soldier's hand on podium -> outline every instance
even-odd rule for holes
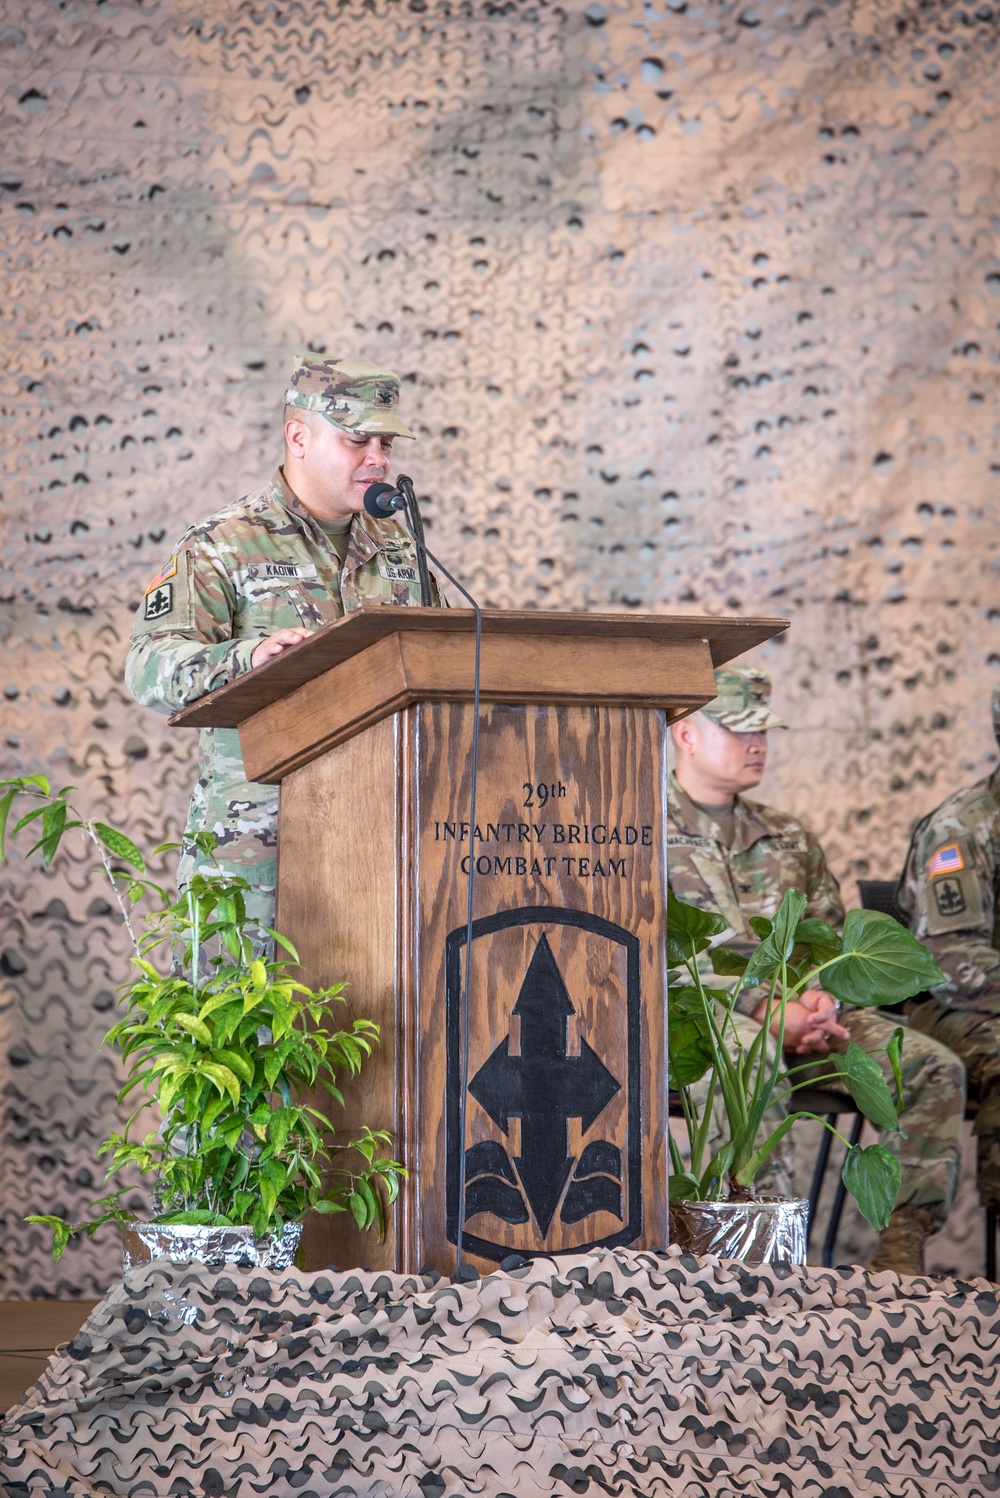
[[[283,628],[262,641],[254,650],[251,657],[251,666],[255,668],[288,648],[307,639],[311,631],[303,627]]]

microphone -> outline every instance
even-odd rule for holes
[[[405,509],[408,501],[398,488],[384,482],[376,482],[367,487],[363,501],[366,512],[377,518],[381,518],[390,513]]]
[[[418,575],[421,589],[421,605],[431,607],[432,599],[423,524],[412,482],[407,476],[400,474],[395,487],[385,482],[376,482],[366,488],[363,501],[365,511],[376,518],[384,518],[391,513],[402,511],[416,546]]]

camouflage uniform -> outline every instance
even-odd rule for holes
[[[988,778],[950,797],[920,821],[913,833],[897,895],[898,906],[909,916],[911,930],[930,949],[947,979],[929,998],[908,1005],[910,1025],[946,1044],[962,1058],[980,1101],[974,1129],[978,1137],[978,1190],[983,1206],[1000,1206],[1000,918],[1000,768]],[[1000,741],[1000,691],[993,693],[994,728]]]
[[[286,627],[320,628],[346,613],[371,604],[420,604],[420,587],[413,541],[401,518],[376,519],[362,512],[353,517],[344,563],[308,509],[295,497],[279,468],[264,489],[229,505],[187,530],[170,559],[149,583],[135,620],[125,670],[126,685],[138,703],[169,714],[250,671],[253,649],[265,638]],[[248,907],[258,923],[273,924],[278,787],[247,781],[237,729],[204,729],[200,736],[200,775],[191,800],[186,833],[210,830],[218,838],[218,861],[225,872],[243,877],[254,888]],[[285,403],[336,414],[335,424],[353,430],[411,435],[395,414],[396,377],[362,365],[298,359]],[[189,845],[182,852],[177,878],[181,887],[205,862]]]
[[[751,915],[773,916],[787,888],[795,887],[809,899],[805,914],[840,926],[845,914],[837,884],[815,837],[794,817],[738,795],[734,805],[734,834],[731,846],[725,846],[717,822],[688,798],[673,774],[668,785],[668,883],[678,898],[693,905],[717,910],[733,929],[728,944],[753,948],[757,940],[748,924]],[[891,1134],[883,1140],[899,1157],[903,1180],[896,1204],[926,1208],[940,1227],[953,1202],[958,1177],[965,1098],[963,1067],[944,1044],[910,1030],[902,1047],[906,1138]],[[715,721],[738,732],[785,725],[763,719],[770,684],[765,673],[746,667],[731,667],[716,673],[722,694],[703,711]],[[854,1041],[865,1050],[882,1049],[901,1020],[873,1009],[845,1008],[839,1019]],[[747,1015],[758,1005],[760,993],[742,994],[739,1007]],[[876,1057],[891,1085],[891,1071],[884,1055]]]

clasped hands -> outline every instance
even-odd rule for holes
[[[837,1001],[823,989],[806,990],[795,1000],[789,1001],[786,1005],[783,1043],[785,1050],[801,1056],[826,1056],[832,1050],[842,1050],[842,1043],[849,1041],[849,1032],[837,1021],[838,1008]],[[759,1024],[763,1023],[768,1002],[764,998],[753,1011],[752,1018]],[[776,1037],[779,1029],[779,1016],[776,1006],[772,1006],[773,1012],[770,1030]]]

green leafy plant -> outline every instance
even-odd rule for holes
[[[881,1144],[851,1146],[828,1120],[794,1106],[794,1095],[803,1088],[834,1084],[848,1091],[864,1115],[880,1129],[898,1131],[902,1094],[901,1053],[904,1031],[897,1027],[886,1049],[895,1085],[891,1091],[874,1056],[850,1041],[844,1053],[789,1066],[782,1055],[786,1004],[808,989],[822,988],[844,1002],[862,1007],[897,1003],[943,981],[943,975],[926,948],[889,915],[867,910],[849,911],[841,934],[823,920],[803,919],[807,898],[793,889],[786,893],[773,920],[755,916],[750,923],[759,941],[749,956],[713,942],[728,928],[723,916],[688,905],[668,893],[668,962],[671,969],[668,1002],[669,1084],[679,1093],[690,1141],[690,1163],[685,1165],[677,1141],[671,1137],[671,1200],[754,1200],[756,1176],[782,1138],[799,1118],[814,1117],[848,1146],[842,1180],[864,1216],[877,1231],[888,1224],[901,1176],[895,1156]],[[750,1045],[742,1045],[733,1022],[739,992],[763,987],[766,994],[764,1018]],[[709,1157],[713,1107],[720,1097],[728,1135]],[[787,1114],[766,1137],[760,1138],[766,1110],[778,1101],[787,1105]],[[733,988],[707,987],[702,974],[705,952],[717,976],[738,979]],[[775,1046],[769,1049],[766,1038],[776,1020]],[[693,1089],[707,1077],[707,1091]]]
[[[124,1016],[108,1032],[104,1043],[118,1046],[127,1072],[119,1100],[137,1103],[122,1133],[113,1132],[99,1152],[110,1155],[107,1180],[129,1167],[152,1179],[157,1223],[214,1226],[250,1225],[258,1236],[309,1214],[350,1212],[359,1228],[385,1230],[386,1208],[396,1199],[404,1168],[380,1152],[390,1136],[368,1128],[344,1145],[332,1143],[333,1124],[325,1112],[302,1099],[306,1091],[343,1103],[336,1076],[357,1074],[378,1038],[378,1025],[360,1017],[346,1030],[328,1028],[329,1005],[343,999],[343,984],[313,991],[293,976],[297,955],[289,940],[267,927],[266,932],[291,960],[271,960],[256,954],[246,916],[247,881],[217,872],[196,875],[176,901],[146,876],[139,848],[124,833],[77,813],[68,798],[74,787],[53,791],[46,777],[37,775],[0,782],[0,862],[6,858],[4,838],[11,808],[19,795],[41,802],[20,818],[12,833],[39,823],[41,835],[30,850],[50,865],[65,832],[80,828],[97,847],[133,944],[136,975],[123,988]],[[52,1228],[56,1260],[75,1232],[91,1234],[108,1221],[131,1221],[117,1190],[90,1204],[91,1217],[75,1225],[58,1216],[33,1215],[26,1219]],[[138,1141],[129,1134],[136,1119],[151,1101],[158,1104],[161,1126]],[[132,918],[134,906],[151,896],[160,902],[137,937]],[[212,855],[215,839],[199,834],[201,852]],[[150,959],[159,955],[162,973]]]

